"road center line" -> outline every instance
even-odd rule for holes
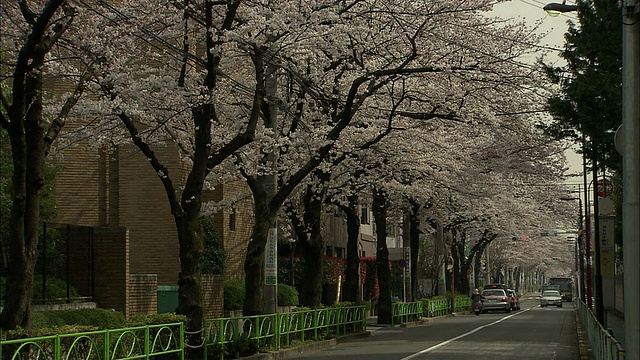
[[[420,351],[407,357],[400,359],[403,360],[409,360],[414,358],[420,355],[430,352],[448,344],[465,337],[474,333],[480,330],[497,324],[510,318],[531,310],[533,308],[528,308],[530,309],[522,310],[517,313],[506,316],[492,323],[481,326],[468,332],[433,346]]]

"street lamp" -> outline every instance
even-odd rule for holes
[[[543,7],[543,10],[546,11],[549,16],[556,17],[563,13],[567,12],[576,11],[578,6],[574,5],[566,5],[566,0],[565,0],[561,3],[563,4],[556,3],[552,3],[548,4]]]

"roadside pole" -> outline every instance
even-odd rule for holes
[[[639,67],[640,51],[640,4],[638,0],[629,0],[623,3],[622,17],[623,27],[623,49],[622,78],[623,82],[622,91],[623,97],[622,101],[623,129],[623,228],[624,295],[625,337],[626,360],[640,360],[640,305],[639,301],[640,287],[640,233],[639,229],[640,225],[640,181],[640,148],[639,144],[640,134],[640,71]]]

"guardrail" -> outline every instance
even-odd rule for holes
[[[451,301],[446,299],[439,299],[435,300],[429,299],[423,299],[416,302],[398,302],[392,304],[392,326],[399,323],[419,320],[424,317],[434,317],[448,315],[451,311]],[[470,310],[472,302],[470,298],[462,297],[455,299],[455,307],[454,312],[458,312]]]
[[[302,342],[312,339],[317,339],[328,334],[343,335],[350,332],[364,332],[366,328],[366,305],[358,306],[325,308],[321,309],[294,311],[285,313],[204,320],[204,359],[212,357],[224,359],[225,351],[229,351],[234,343],[249,342],[254,342],[258,349],[267,345],[271,350],[277,350],[285,346],[289,346],[294,342]]]
[[[424,316],[429,317],[434,317],[446,315],[451,312],[451,299],[439,299],[435,300],[429,299],[424,299],[420,301],[423,302]],[[455,298],[455,307],[454,312],[459,312],[463,311],[470,310],[472,302],[471,298],[465,297]]]
[[[423,304],[424,314],[427,317],[433,317],[442,316],[450,313],[450,301],[445,299],[431,300],[433,299],[422,299]]]
[[[423,303],[420,301],[416,302],[398,302],[392,303],[392,320],[391,325],[393,326],[397,323],[402,323],[419,320],[423,317]]]
[[[586,333],[595,358],[599,360],[625,360],[625,350],[615,339],[597,320],[591,309],[590,310],[582,300],[578,300],[578,310]]]
[[[68,334],[54,335],[23,339],[6,340],[0,341],[0,359],[50,359],[54,360],[71,359],[100,359],[104,360],[115,359],[125,360],[147,358],[162,355],[169,356],[173,354],[173,358],[184,360],[184,327],[182,323],[170,323],[172,324],[152,325],[120,329],[114,329]]]

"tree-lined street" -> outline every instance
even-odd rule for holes
[[[551,307],[541,308],[537,299],[531,296],[528,300],[522,301],[522,309],[508,314],[497,312],[493,312],[476,316],[468,313],[434,320],[424,325],[392,328],[388,327],[374,328],[371,337],[341,343],[334,347],[318,350],[287,358],[296,359],[323,359],[344,360],[349,359],[388,360],[433,359],[446,360],[489,359],[505,358],[573,360],[581,359],[576,328],[576,316],[574,307],[569,303],[561,308]]]
[[[599,197],[611,197],[611,216],[622,217],[622,159],[612,140],[630,99],[621,102],[622,64],[621,28],[637,25],[638,5],[623,7],[629,23],[619,22],[619,4],[606,0],[579,0],[569,7],[577,12],[577,23],[569,23],[562,66],[547,62],[552,49],[541,44],[543,35],[519,19],[491,16],[493,6],[508,0],[323,0],[294,2],[286,0],[169,0],[159,5],[157,0],[22,0],[3,2],[1,95],[2,159],[12,165],[2,167],[2,270],[6,297],[0,318],[3,330],[31,329],[31,311],[43,221],[56,221],[47,195],[51,192],[73,197],[80,187],[96,199],[68,220],[83,226],[141,227],[130,232],[137,263],[124,265],[140,273],[160,273],[164,264],[150,260],[165,254],[173,266],[156,285],[178,286],[176,313],[187,317],[186,329],[194,345],[201,340],[204,311],[202,281],[205,245],[201,219],[219,217],[216,230],[227,237],[227,247],[241,254],[232,277],[244,280],[243,315],[269,314],[277,310],[277,256],[302,257],[302,279],[296,285],[302,307],[322,307],[324,255],[346,260],[339,276],[345,301],[368,301],[376,306],[379,324],[390,324],[393,299],[412,300],[449,293],[466,296],[475,288],[496,281],[516,290],[534,290],[547,278],[559,275],[580,280],[581,299],[590,305],[594,294],[598,319],[605,319],[600,247]],[[403,358],[472,356],[466,346],[491,356],[509,352],[518,356],[571,358],[571,309],[539,309],[531,306],[515,314],[448,319],[415,330],[423,339],[381,348]],[[163,199],[164,212],[134,221],[119,212],[128,185],[119,175],[125,167],[150,178],[159,189],[131,202],[144,203],[144,196]],[[608,236],[606,283],[611,285],[622,268],[621,225],[612,221]],[[577,189],[567,185],[566,149],[577,144],[582,152],[584,182]],[[85,170],[69,187],[49,187],[51,168],[65,162]],[[375,257],[375,283],[368,298],[361,297],[365,234],[369,256]],[[393,289],[391,246],[404,255],[402,289]],[[143,238],[160,220],[173,226],[159,244]],[[613,179],[612,194],[599,194],[598,179],[604,175]],[[625,168],[627,183],[637,177],[634,164]],[[236,209],[243,202],[247,215],[236,224]],[[382,329],[392,339],[404,330]],[[332,216],[339,231],[324,224]],[[216,194],[230,184],[229,196]],[[540,60],[534,64],[522,60],[533,57]],[[131,212],[145,215],[144,207]]]

